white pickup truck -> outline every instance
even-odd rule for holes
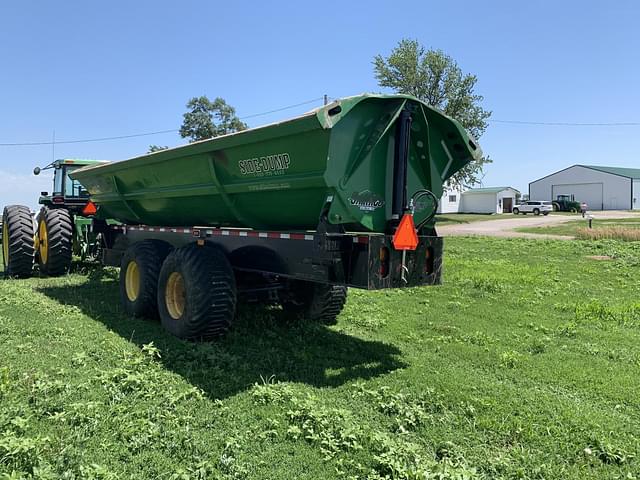
[[[553,211],[553,207],[552,202],[548,201],[527,201],[515,206],[511,211],[516,215],[520,213],[524,214],[531,213],[535,215],[541,214],[546,215]]]

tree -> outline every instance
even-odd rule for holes
[[[375,56],[373,61],[375,76],[380,86],[390,88],[399,93],[412,95],[459,121],[474,138],[479,139],[487,128],[487,120],[492,113],[482,108],[483,96],[474,92],[477,79],[475,75],[463,73],[454,59],[440,50],[426,49],[416,40],[402,39],[387,58],[380,55]],[[477,161],[473,161],[458,172],[448,181],[451,186],[477,184],[484,165],[492,162],[487,156]]]
[[[151,153],[168,149],[170,147],[166,146],[150,145],[148,149],[148,153]]]
[[[247,129],[247,125],[240,120],[236,115],[234,108],[226,103],[225,100],[219,97],[212,102],[205,96],[191,98],[186,106],[188,110],[183,116],[184,120],[179,132],[183,138],[189,138],[191,142],[202,140]]]

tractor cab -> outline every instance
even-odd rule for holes
[[[574,201],[574,195],[557,195],[557,196],[556,200],[559,201],[569,202],[570,201]]]
[[[33,174],[38,175],[42,170],[53,169],[54,173],[53,178],[53,189],[51,193],[42,191],[39,200],[39,204],[54,208],[65,208],[74,213],[80,213],[87,203],[89,196],[89,192],[77,181],[70,178],[69,173],[75,170],[86,166],[99,164],[105,162],[96,160],[64,159],[59,159],[42,168],[36,167]]]

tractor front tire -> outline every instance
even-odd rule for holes
[[[69,271],[71,265],[73,240],[73,221],[70,212],[65,209],[53,209],[43,206],[38,217],[36,254],[41,272],[52,277],[63,275]]]
[[[177,337],[189,340],[207,340],[225,334],[230,327],[235,315],[237,292],[234,272],[225,254],[217,248],[209,245],[199,246],[191,244],[175,250],[167,256],[160,273],[157,298],[159,315],[164,328]]]
[[[25,278],[31,276],[33,270],[34,260],[34,232],[33,219],[30,211],[28,207],[19,205],[12,205],[4,208],[2,218],[2,252],[5,277],[12,277]]]
[[[163,262],[171,250],[171,246],[164,242],[156,240],[145,240],[134,244],[126,249],[121,259],[119,280],[121,303],[127,314],[134,317],[157,318],[158,314],[156,297],[157,297],[158,280]]]
[[[343,286],[336,286],[314,282],[302,281],[294,281],[287,292],[288,298],[282,302],[283,309],[287,312],[302,316],[311,320],[328,325],[334,325],[337,321],[337,317],[343,309],[347,296],[347,288]]]

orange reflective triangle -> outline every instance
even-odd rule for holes
[[[92,215],[96,214],[97,210],[97,208],[93,202],[89,201],[88,201],[82,211],[83,215],[89,216]]]
[[[393,245],[396,250],[415,250],[418,244],[418,238],[412,214],[406,213],[403,216],[397,228],[393,238]]]

